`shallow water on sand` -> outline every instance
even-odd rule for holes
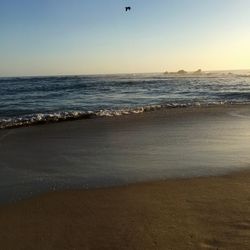
[[[182,178],[200,176],[218,175],[245,168],[250,167],[250,112],[249,106],[230,106],[226,107],[185,109],[158,111],[137,115],[127,116],[116,118],[103,118],[61,123],[0,131],[0,201],[5,202],[17,200],[50,190],[56,190],[72,188],[88,188],[121,185],[142,181],[158,180],[168,178]]]

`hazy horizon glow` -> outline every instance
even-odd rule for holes
[[[75,74],[94,74],[125,73],[175,71],[181,68],[190,71],[200,68],[208,70],[250,69],[250,0],[202,0],[158,0],[154,1],[146,0],[62,0],[58,1],[54,0],[0,0],[0,76],[48,75]],[[132,6],[132,12],[125,13],[124,8],[127,4]]]

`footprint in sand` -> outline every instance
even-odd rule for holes
[[[202,243],[200,245],[202,246],[200,247],[204,249],[208,249],[219,250],[220,248],[222,243],[219,241],[215,239],[211,240],[206,240]]]

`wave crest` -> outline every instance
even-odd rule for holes
[[[41,113],[19,117],[0,119],[0,129],[15,128],[43,124],[60,122],[65,121],[70,121],[74,120],[87,119],[99,117],[114,117],[126,115],[137,114],[163,109],[177,108],[198,107],[202,107],[224,105],[235,105],[243,103],[229,102],[212,102],[208,103],[194,102],[189,103],[169,103],[158,105],[149,105],[140,107],[119,109],[120,110],[113,110],[105,109],[107,110],[89,111],[79,111],[65,112],[49,113],[41,114]],[[247,102],[243,104],[248,104]]]
[[[153,106],[148,106],[132,108],[128,108],[117,110],[100,110],[95,112],[93,111],[79,111],[65,112],[49,113],[41,114],[41,113],[20,117],[8,118],[0,120],[0,129],[13,128],[42,124],[59,122],[84,119],[88,119],[96,117],[110,117],[126,115],[133,114],[137,114],[149,111],[157,110],[162,108],[162,105],[151,105]]]

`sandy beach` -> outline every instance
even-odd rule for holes
[[[132,185],[126,187],[112,188],[84,191],[69,191],[46,194],[17,204],[8,205],[0,207],[0,235],[1,249],[123,249],[242,249],[250,249],[250,173],[244,172],[222,177],[197,178],[182,180],[173,180]]]
[[[128,116],[77,121],[0,131],[1,183],[0,196],[1,200],[0,213],[0,249],[165,249],[250,249],[250,174],[248,170],[249,164],[249,105],[200,108],[173,109]]]
[[[82,120],[14,129],[0,130],[0,203],[13,202],[49,191],[85,188],[90,188],[116,186],[148,181],[161,180],[172,178],[187,178],[203,176],[223,175],[249,167],[250,157],[250,135],[249,131],[250,123],[249,105],[224,105],[224,106],[168,109],[143,113],[143,114]]]

